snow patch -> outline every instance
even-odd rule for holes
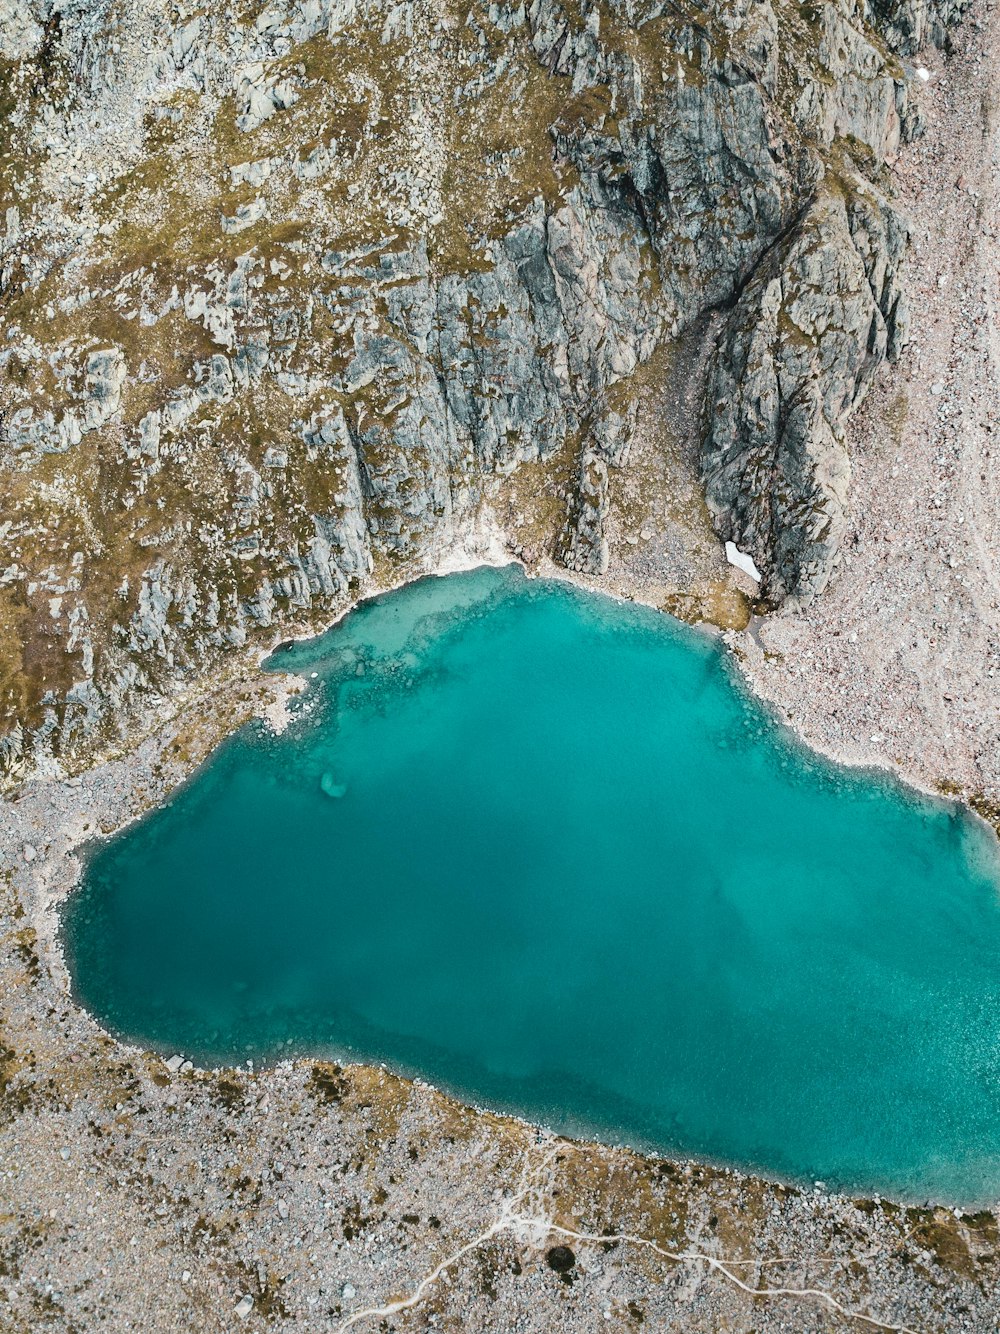
[[[731,541],[726,541],[725,547],[726,558],[731,565],[745,572],[758,583],[762,582],[762,576],[752,557],[748,554],[741,552],[737,546]]]

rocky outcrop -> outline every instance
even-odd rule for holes
[[[608,471],[606,461],[598,454],[591,451],[582,457],[571,510],[556,549],[558,557],[566,568],[577,572],[600,575],[606,572],[609,560],[608,542],[604,531],[608,486]]]
[[[762,574],[761,597],[773,606],[789,599],[804,606],[826,586],[836,566],[847,509],[850,467],[843,431],[881,359],[897,357],[906,339],[906,308],[898,274],[907,239],[906,223],[879,189],[860,172],[857,155],[844,172],[843,161],[829,158],[801,215],[761,262],[723,322],[709,381],[701,461],[706,497],[720,535],[750,554]],[[877,74],[887,66],[873,43],[853,28],[843,7],[828,5],[817,12],[819,60],[836,81],[809,83],[795,99],[795,113],[826,144],[863,142],[880,162],[921,129],[921,116],[898,81],[893,92]],[[910,53],[926,40],[941,42],[965,6],[945,0],[888,0],[869,9],[879,35],[900,53]]]
[[[955,0],[872,0],[867,16],[849,0],[717,0],[697,10],[652,0],[472,4],[462,25],[439,0],[376,1],[361,15],[350,0],[291,0],[253,16],[213,10],[176,22],[156,0],[142,0],[122,19],[93,0],[0,0],[1,111],[7,151],[0,150],[0,520],[11,558],[0,561],[0,606],[14,642],[0,665],[9,766],[74,757],[237,648],[286,627],[319,623],[364,591],[426,569],[502,509],[526,470],[553,500],[540,541],[570,568],[599,574],[607,567],[614,471],[628,466],[641,372],[657,348],[693,328],[718,327],[703,458],[706,491],[721,534],[753,553],[771,600],[813,597],[831,575],[848,495],[843,423],[881,357],[896,353],[904,335],[897,273],[906,229],[872,181],[920,122],[899,52],[944,33]]]
[[[710,383],[703,460],[706,496],[721,536],[751,554],[762,575],[762,595],[774,604],[790,597],[804,603],[823,590],[836,563],[846,514],[850,468],[843,428],[882,358],[897,356],[906,332],[906,313],[897,275],[907,236],[904,220],[869,185],[853,179],[826,183],[793,230],[761,264],[724,323]]]
[[[906,243],[906,224],[883,194],[857,172],[858,158],[845,175],[829,160],[812,198],[799,219],[763,261],[724,322],[710,378],[703,443],[703,474],[707,500],[720,535],[750,553],[762,575],[761,593],[765,602],[806,604],[826,586],[836,566],[847,511],[850,464],[843,429],[882,358],[896,359],[906,339],[906,309],[898,274]],[[836,83],[809,83],[794,103],[797,119],[812,125],[821,143],[863,142],[880,162],[921,129],[921,116],[898,81],[893,92],[878,76],[885,64],[875,45],[851,26],[846,10],[829,4],[817,12],[819,59]],[[966,6],[963,0],[875,0],[868,13],[882,39],[903,55],[930,41],[942,44]]]

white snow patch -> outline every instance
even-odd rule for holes
[[[759,584],[762,580],[761,573],[750,555],[740,551],[733,541],[726,541],[725,546],[726,558],[731,565],[745,572]]]

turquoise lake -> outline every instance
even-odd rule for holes
[[[260,1061],[298,1052],[385,1062],[466,1097],[572,1133],[734,1164],[829,1187],[972,1205],[1000,1199],[1000,858],[993,833],[958,806],[913,794],[885,776],[835,767],[799,745],[742,686],[716,640],[653,611],[525,577],[515,566],[427,580],[363,605],[322,638],[277,652],[268,665],[310,679],[290,729],[277,739],[255,725],[227,742],[165,808],[91,851],[82,883],[65,908],[62,936],[78,999],[115,1033],[205,1063]]]

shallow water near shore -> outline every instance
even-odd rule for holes
[[[281,738],[250,727],[223,746],[168,805],[91,852],[82,882],[64,909],[62,938],[78,999],[119,1035],[212,1064],[301,1052],[386,1062],[465,1096],[569,1132],[720,1161],[831,1187],[974,1205],[1000,1198],[1000,858],[992,832],[961,808],[904,789],[887,776],[837,767],[800,746],[739,684],[718,642],[663,615],[525,576],[515,566],[424,580],[361,606],[324,637],[275,653],[270,667],[311,679],[295,721]]]

